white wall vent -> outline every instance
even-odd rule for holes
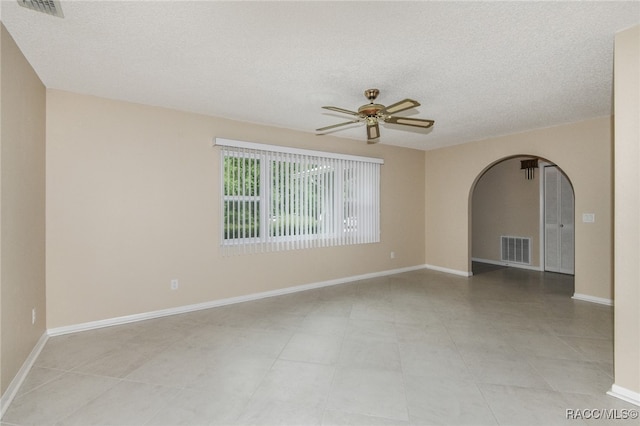
[[[60,4],[59,0],[17,0],[18,4],[24,7],[47,14],[63,18],[64,16]]]
[[[507,236],[501,236],[501,260],[505,262],[514,263],[527,264],[531,264],[531,238],[527,237]]]

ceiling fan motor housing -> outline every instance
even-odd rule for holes
[[[370,117],[375,117],[379,116],[379,113],[385,108],[383,105],[371,103],[371,104],[364,105],[359,108],[358,111],[359,114]]]

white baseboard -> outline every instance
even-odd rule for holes
[[[154,311],[83,323],[68,326],[53,328],[47,331],[48,336],[55,336],[119,325],[140,321],[168,316],[250,301],[293,293],[341,284],[373,278],[397,274],[417,270],[424,269],[425,265],[414,266],[377,272],[296,286],[275,290],[241,296],[222,299],[201,303]]]
[[[613,384],[610,391],[607,392],[607,394],[614,397],[625,401],[635,405],[640,406],[640,393],[632,391],[617,385]]]
[[[584,301],[594,303],[610,306],[613,306],[614,304],[613,300],[609,299],[592,296],[583,294],[575,293],[572,297],[572,299]]]
[[[534,266],[523,264],[505,262],[485,259],[477,258],[472,258],[472,261],[489,264],[509,267],[530,270],[538,271],[540,272],[544,270],[539,266]]]
[[[452,274],[465,277],[469,277],[472,276],[472,273],[468,271],[464,271],[458,270],[432,265],[426,264],[424,267],[431,270]]]
[[[48,339],[48,334],[45,332],[40,338],[17,373],[0,399],[0,420],[4,415],[6,410],[15,397],[20,387],[24,381],[40,353],[44,347]]]

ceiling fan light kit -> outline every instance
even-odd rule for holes
[[[405,99],[386,107],[380,104],[374,103],[375,100],[380,93],[378,89],[369,89],[364,92],[365,97],[371,102],[358,108],[357,112],[333,106],[323,106],[322,108],[336,112],[356,116],[356,119],[345,122],[323,127],[315,130],[320,134],[324,134],[328,130],[347,125],[357,123],[366,123],[367,135],[367,143],[372,144],[377,143],[380,136],[379,122],[393,124],[411,126],[426,129],[431,127],[435,124],[433,120],[391,116],[393,114],[407,110],[421,105],[420,103],[411,99]]]

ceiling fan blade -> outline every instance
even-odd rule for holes
[[[356,123],[357,123],[361,120],[353,120],[351,121],[345,122],[332,125],[316,129],[317,132],[321,132],[334,128],[351,124]]]
[[[420,103],[414,100],[410,99],[405,99],[401,101],[388,106],[384,108],[383,113],[389,114],[393,114],[402,111],[410,109],[415,107],[420,106]]]
[[[367,122],[367,135],[368,143],[377,143],[377,140],[380,136],[379,128],[377,120],[372,120]]]
[[[356,116],[360,116],[361,115],[357,112],[348,110],[341,108],[330,106],[323,106],[322,108],[342,113]]]
[[[405,125],[424,128],[429,128],[433,126],[435,122],[431,120],[413,118],[401,117],[388,117],[383,120],[387,123],[394,124]]]

